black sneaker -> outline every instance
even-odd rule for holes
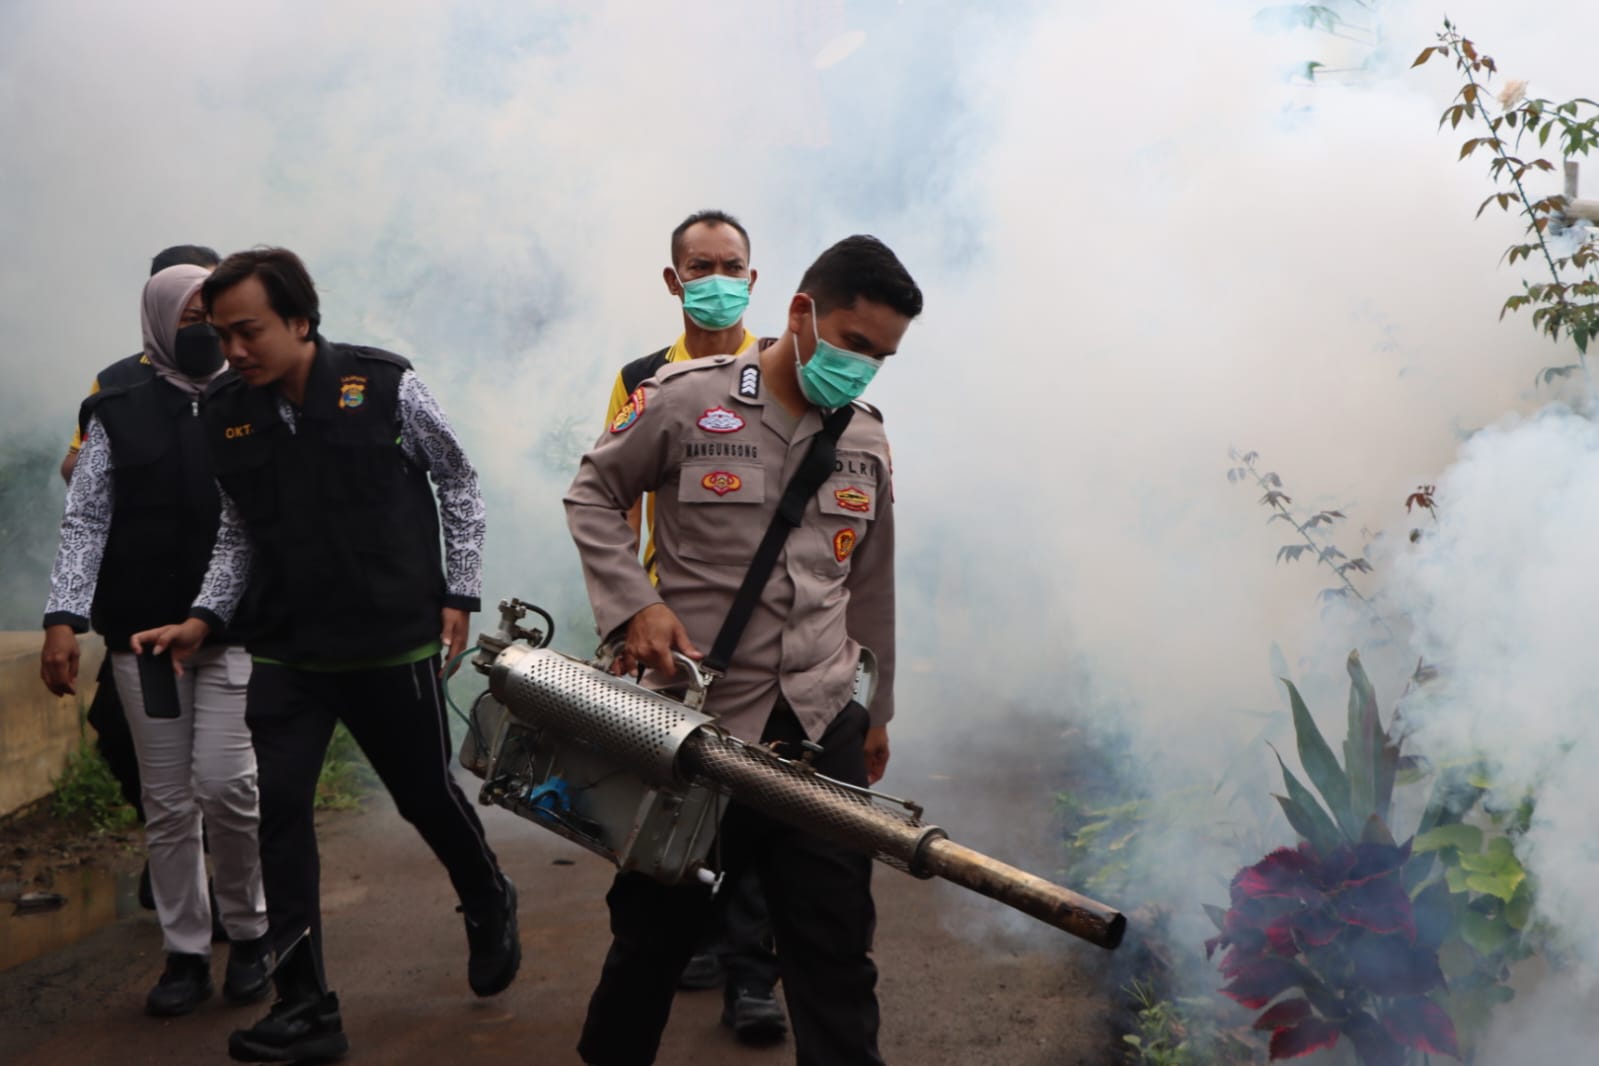
[[[718,957],[710,953],[701,953],[692,956],[677,980],[677,988],[683,990],[703,990],[721,987],[725,980],[725,973]]]
[[[479,996],[491,996],[505,990],[517,974],[521,959],[517,913],[517,896],[514,884],[502,875],[504,895],[501,905],[485,913],[470,912],[463,906],[456,909],[464,916],[470,951],[468,973],[470,987]]]
[[[230,946],[222,994],[230,1003],[241,1005],[257,1002],[264,998],[271,989],[271,965],[262,938],[233,942]]]
[[[249,1029],[234,1031],[229,1038],[229,1055],[237,1062],[280,1062],[325,1061],[342,1057],[350,1047],[344,1032],[336,993],[328,992],[294,1001],[278,999],[265,1018]]]
[[[164,972],[147,997],[144,1011],[150,1016],[169,1017],[187,1014],[212,995],[213,989],[208,958],[200,955],[168,953]]]
[[[732,1029],[739,1042],[753,1046],[768,1045],[781,1041],[788,1031],[784,1013],[771,989],[753,988],[740,988],[726,999],[721,1020],[722,1024]]]

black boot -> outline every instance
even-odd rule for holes
[[[187,1014],[213,994],[208,957],[199,955],[173,953],[167,955],[166,966],[162,975],[147,997],[145,1008],[147,1014],[158,1017],[167,1017]]]
[[[241,1005],[257,1002],[266,996],[271,987],[269,960],[264,945],[263,937],[250,940],[233,941],[230,946],[222,994],[230,1003]]]
[[[456,908],[464,916],[470,951],[468,972],[470,988],[479,996],[491,996],[504,990],[514,978],[520,966],[521,954],[517,916],[517,896],[514,884],[502,875],[504,893],[498,905],[485,911],[469,910],[464,906]]]
[[[233,1032],[229,1038],[229,1054],[235,1060],[245,1062],[290,1062],[338,1059],[348,1051],[348,1041],[344,1033],[336,994],[325,990],[308,939],[302,939],[280,961],[272,976],[279,996],[267,1016],[250,1028]]]
[[[742,1043],[755,1046],[771,1044],[782,1040],[787,1032],[786,1017],[771,988],[747,986],[735,989],[729,985],[725,997],[722,1024],[732,1029],[736,1038]]]

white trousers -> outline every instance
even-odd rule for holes
[[[209,956],[212,926],[202,834],[202,817],[215,873],[214,886],[222,924],[233,941],[259,938],[268,929],[257,840],[259,817],[256,761],[245,716],[246,692],[252,662],[242,647],[207,647],[194,655],[177,681],[181,715],[175,718],[152,718],[145,713],[137,657],[130,653],[112,653],[113,673],[138,756],[152,885],[166,952]]]

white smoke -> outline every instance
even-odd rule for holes
[[[1445,672],[1442,685],[1429,686],[1406,704],[1406,719],[1417,729],[1414,746],[1436,760],[1492,758],[1498,805],[1513,808],[1530,789],[1537,796],[1536,817],[1518,853],[1537,880],[1540,910],[1575,951],[1589,981],[1599,978],[1599,899],[1593,891],[1599,868],[1592,840],[1599,793],[1592,767],[1599,756],[1599,664],[1593,655],[1599,624],[1599,570],[1592,561],[1592,531],[1599,526],[1599,425],[1554,409],[1532,420],[1512,420],[1475,435],[1439,482],[1439,521],[1414,548],[1395,559],[1389,593],[1415,619],[1415,649]]]
[[[1322,619],[1312,599],[1329,574],[1272,563],[1284,531],[1223,475],[1230,446],[1259,450],[1300,505],[1348,512],[1340,544],[1358,551],[1363,527],[1403,541],[1406,495],[1447,468],[1464,433],[1548,400],[1530,386],[1539,368],[1567,360],[1520,319],[1496,320],[1520,276],[1497,261],[1520,227],[1495,211],[1471,221],[1489,186],[1480,165],[1455,162],[1464,131],[1434,130],[1458,83],[1445,62],[1407,69],[1442,20],[1432,5],[1373,4],[1353,42],[1307,31],[1271,32],[1258,3],[1005,4],[699,3],[213,3],[14,0],[0,8],[0,218],[1,419],[63,427],[93,372],[133,346],[137,292],[150,254],[174,241],[294,247],[320,281],[329,336],[385,344],[411,356],[453,414],[486,478],[491,521],[488,599],[526,595],[587,626],[559,503],[571,451],[597,434],[614,369],[675,335],[678,311],[659,280],[669,229],[690,210],[721,206],[750,226],[760,276],[748,322],[768,334],[805,264],[838,236],[873,231],[896,249],[927,292],[927,310],[872,391],[895,445],[905,675],[889,786],[912,792],[920,773],[961,765],[981,846],[983,777],[942,739],[1018,702],[1072,727],[1125,730],[1152,780],[1213,784],[1243,746],[1256,745],[1256,773],[1275,772],[1253,713],[1283,707],[1267,651],[1277,641],[1314,708],[1341,707],[1347,630]],[[1586,737],[1572,720],[1584,693],[1580,545],[1585,486],[1538,471],[1592,460],[1578,424],[1551,417],[1477,436],[1441,486],[1441,527],[1402,561],[1397,600],[1461,690],[1472,677],[1471,722],[1551,793],[1532,842],[1554,917],[1599,930],[1584,901],[1563,895],[1591,860],[1558,846],[1585,827],[1580,756],[1548,747]],[[1461,0],[1448,13],[1536,95],[1592,94],[1581,4],[1560,0],[1531,17],[1513,5]],[[1151,831],[1180,902],[1217,901],[1242,854],[1206,856]],[[1391,706],[1404,673],[1367,648],[1381,697]],[[1292,79],[1307,59],[1361,71]],[[1047,873],[1056,846],[1044,824],[1031,857]],[[1493,515],[1492,484],[1527,503]]]

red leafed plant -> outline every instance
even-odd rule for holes
[[[1363,1066],[1403,1066],[1413,1051],[1461,1058],[1454,1024],[1436,997],[1446,994],[1438,950],[1443,931],[1436,921],[1418,921],[1404,877],[1412,845],[1396,843],[1386,825],[1399,758],[1399,747],[1381,727],[1374,696],[1357,655],[1350,656],[1352,687],[1344,766],[1340,766],[1291,683],[1289,687],[1300,759],[1326,806],[1283,765],[1287,795],[1277,798],[1303,841],[1295,848],[1282,848],[1238,872],[1231,884],[1229,909],[1208,908],[1220,932],[1206,943],[1207,957],[1222,949],[1219,967],[1227,982],[1222,992],[1249,1009],[1265,1009],[1253,1025],[1270,1033],[1270,1059],[1290,1059],[1348,1040]]]

